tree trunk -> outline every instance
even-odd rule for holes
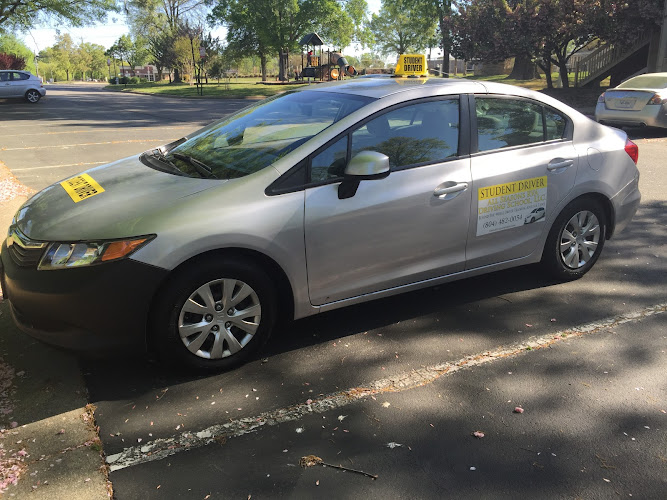
[[[542,61],[541,63],[537,63],[538,67],[544,71],[545,77],[548,89],[553,89],[553,83],[551,73],[551,63]]]
[[[508,77],[508,79],[523,80],[531,80],[539,77],[536,70],[536,64],[532,61],[530,56],[526,55],[521,55],[516,57],[512,71]]]
[[[261,78],[263,82],[267,81],[267,58],[266,56],[263,52],[260,56],[261,74]]]
[[[568,71],[566,63],[561,61],[558,66],[559,66],[560,77],[562,85],[562,88],[569,88],[569,82]]]
[[[280,52],[279,57],[279,78],[278,76],[279,81],[287,81],[287,72],[288,56],[288,52]]]
[[[180,71],[178,67],[175,67],[174,70],[174,76],[173,83],[180,83],[181,81]]]

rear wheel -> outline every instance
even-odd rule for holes
[[[203,371],[219,371],[239,366],[249,360],[267,340],[275,323],[276,313],[276,296],[270,279],[262,269],[250,262],[225,258],[212,257],[181,270],[169,282],[159,298],[152,317],[154,342],[161,359],[170,365]]]
[[[579,278],[591,269],[597,260],[603,248],[606,236],[607,224],[605,213],[599,202],[590,198],[582,198],[572,202],[561,212],[555,221],[548,236],[542,259],[542,263],[549,272],[557,278],[569,280]]]
[[[28,90],[25,94],[25,99],[30,103],[36,103],[40,100],[41,96],[41,95],[37,90],[31,89],[32,90]]]

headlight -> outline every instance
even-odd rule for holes
[[[124,258],[130,255],[153,239],[156,235],[151,235],[132,239],[100,242],[50,243],[38,266],[38,270],[49,270],[78,267],[99,264]]]

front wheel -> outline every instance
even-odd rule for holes
[[[162,361],[172,366],[207,372],[220,371],[237,367],[249,360],[267,340],[274,326],[276,317],[276,297],[271,281],[264,271],[253,263],[226,257],[212,257],[180,270],[170,281],[158,299],[151,321],[153,328],[153,342]]]
[[[579,278],[591,269],[597,260],[603,248],[606,236],[607,224],[605,213],[598,201],[588,198],[583,198],[574,201],[565,207],[555,221],[548,236],[542,259],[542,263],[551,274],[560,279],[570,280]]]
[[[30,103],[36,103],[40,100],[41,96],[41,94],[36,90],[31,89],[26,92],[25,97],[26,101]]]

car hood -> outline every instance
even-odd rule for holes
[[[171,210],[178,201],[199,192],[218,186],[227,181],[184,177],[159,171],[142,164],[138,155],[82,172],[89,175],[105,191],[75,202],[60,183],[56,183],[39,192],[26,202],[16,215],[17,226],[29,238],[40,241],[66,241],[110,239],[146,234],[149,220],[163,210]]]

